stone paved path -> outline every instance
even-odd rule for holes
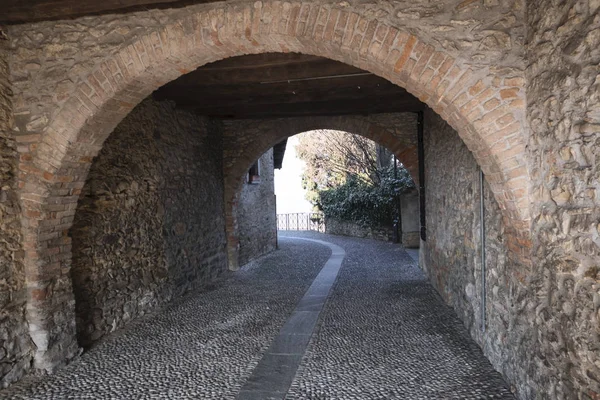
[[[483,355],[451,308],[446,306],[426,279],[413,258],[398,245],[370,240],[318,235],[321,239],[342,246],[347,253],[337,281],[320,317],[320,321],[286,399],[411,399],[514,399],[502,378]],[[288,232],[289,235],[300,236],[298,232]],[[308,233],[301,236],[311,237],[315,234]]]
[[[50,377],[27,379],[0,393],[0,398],[21,399],[261,399],[277,398],[296,399],[513,399],[506,385],[483,356],[451,309],[445,306],[425,279],[412,258],[397,245],[372,241],[307,233],[290,232],[281,234],[281,249],[247,266],[230,278],[216,284],[211,290],[191,295],[155,315],[145,317],[127,329],[103,341],[75,362]],[[301,305],[311,306],[303,297],[331,255],[329,247],[309,241],[284,238],[290,235],[323,240],[344,248],[346,254],[326,301],[321,302],[319,318],[309,327],[314,331],[308,344],[304,341],[287,395],[277,390],[252,393],[252,382],[261,384],[261,368],[269,367],[269,355],[278,351],[269,348],[285,333],[286,322]],[[306,328],[300,324],[295,334]]]

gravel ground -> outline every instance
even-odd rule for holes
[[[311,242],[282,240],[280,244],[281,249],[248,265],[228,279],[217,283],[213,289],[191,295],[152,316],[143,318],[118,334],[110,336],[70,365],[43,379],[27,379],[0,393],[3,399],[233,399],[289,316],[331,254],[329,248]]]
[[[360,400],[379,399],[514,399],[501,377],[490,365],[452,310],[444,304],[411,258],[400,246],[371,240],[340,237],[307,232],[280,232],[280,250],[253,262],[228,278],[216,283],[211,289],[189,295],[173,305],[141,319],[126,329],[105,339],[72,364],[45,378],[29,378],[0,393],[0,398],[15,399],[234,399],[300,300],[331,254],[330,249],[317,243],[287,238],[293,236],[325,240],[346,249],[346,256],[289,391],[286,399]]]
[[[281,232],[281,236],[294,236],[320,239],[342,246],[347,253],[335,286],[321,314],[319,323],[286,399],[411,399],[514,399],[499,373],[494,370],[450,307],[446,306],[417,266],[416,262],[398,245],[377,241],[318,234],[307,232]]]

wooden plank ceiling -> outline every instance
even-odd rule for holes
[[[346,64],[324,58],[291,53],[271,53],[231,58],[204,66],[169,83],[154,93],[155,98],[173,100],[182,108],[194,110],[200,114],[220,118],[254,118],[320,115],[364,114],[388,112],[415,112],[423,109],[424,105],[405,90],[384,79]]]

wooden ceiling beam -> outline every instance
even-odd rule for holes
[[[423,110],[423,104],[417,101],[404,99],[393,96],[375,96],[358,99],[341,100],[334,102],[328,100],[299,103],[248,104],[236,107],[225,107],[217,105],[203,107],[183,106],[181,107],[190,109],[199,114],[217,118],[234,119],[238,118],[247,119],[305,116],[346,115],[363,115],[388,112],[415,112]]]
[[[342,63],[324,58],[295,54],[270,53],[228,59],[204,66],[167,84],[154,93],[155,98],[175,101],[179,107],[191,109],[201,114],[222,118],[262,118],[287,116],[360,114],[400,111],[418,111],[423,109],[423,104],[405,90],[380,77]]]
[[[401,91],[393,90],[382,90],[377,93],[364,93],[360,90],[355,88],[345,88],[346,90],[339,89],[334,93],[328,93],[324,91],[316,92],[308,92],[273,94],[264,95],[256,94],[245,96],[206,95],[203,92],[201,96],[173,96],[165,97],[174,101],[180,106],[201,108],[205,107],[218,106],[222,108],[235,108],[250,105],[297,104],[323,101],[332,103],[345,100],[354,100],[359,101],[374,98],[382,97],[396,99],[405,103],[419,103],[413,96]]]
[[[403,89],[390,83],[369,77],[364,77],[360,79],[305,81],[288,83],[239,85],[226,85],[220,86],[216,85],[206,86],[198,85],[165,87],[155,93],[155,98],[162,99],[168,98],[177,101],[189,101],[201,103],[208,102],[212,103],[220,101],[233,101],[237,103],[260,101],[264,99],[271,101],[291,102],[304,101],[326,97],[332,99],[351,97],[360,97],[375,91],[383,95],[388,94],[395,94],[399,96],[412,96]]]

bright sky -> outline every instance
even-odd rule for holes
[[[275,169],[275,186],[277,214],[311,212],[313,207],[305,198],[305,191],[302,187],[302,183],[301,176],[305,168],[305,163],[296,156],[296,146],[299,140],[297,135],[288,139],[282,167],[280,170]]]

